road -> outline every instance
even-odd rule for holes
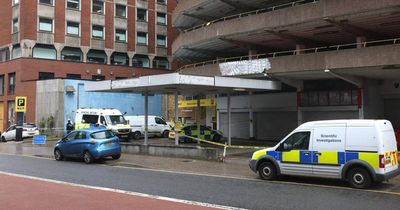
[[[0,155],[0,171],[78,184],[109,188],[132,192],[207,203],[249,209],[378,209],[397,209],[400,205],[400,194],[378,192],[345,188],[328,187],[308,185],[297,185],[292,183],[278,182],[268,182],[255,179],[243,179],[189,174],[137,168],[129,168],[110,166],[99,164],[87,165],[78,161],[67,161],[59,162],[50,159],[11,155]]]

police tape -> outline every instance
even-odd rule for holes
[[[193,140],[202,142],[210,144],[227,148],[231,148],[246,149],[264,149],[268,147],[251,146],[247,146],[233,145],[229,145],[216,142],[206,140],[190,136],[184,135],[180,135],[183,137],[193,139]]]

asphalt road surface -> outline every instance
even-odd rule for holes
[[[319,186],[280,182],[270,182],[254,179],[243,179],[200,175],[170,172],[137,168],[127,168],[95,164],[87,165],[79,161],[65,161],[59,162],[49,159],[10,155],[0,155],[0,171],[78,184],[109,188],[132,192],[207,203],[249,209],[400,209],[400,194],[351,189],[339,187]]]

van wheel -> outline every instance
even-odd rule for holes
[[[162,137],[167,138],[168,138],[169,134],[169,132],[170,131],[166,130],[162,133]]]
[[[258,168],[258,172],[261,179],[266,180],[272,180],[276,179],[277,175],[276,168],[272,163],[268,162],[263,162]]]
[[[367,170],[366,170],[362,168],[352,168],[348,173],[347,179],[351,187],[359,189],[363,189],[369,187],[371,184],[371,177]]]

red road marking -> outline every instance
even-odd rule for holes
[[[0,174],[0,201],[1,209],[25,210],[30,209],[36,209],[45,210],[49,209],[68,210],[74,209],[75,210],[83,209],[85,210],[116,209],[120,210],[125,209],[138,209],[143,210],[147,209],[156,210],[163,210],[167,209],[180,210],[188,209],[193,210],[198,210],[213,209],[213,208],[162,200],[120,193],[87,188],[43,181]]]

